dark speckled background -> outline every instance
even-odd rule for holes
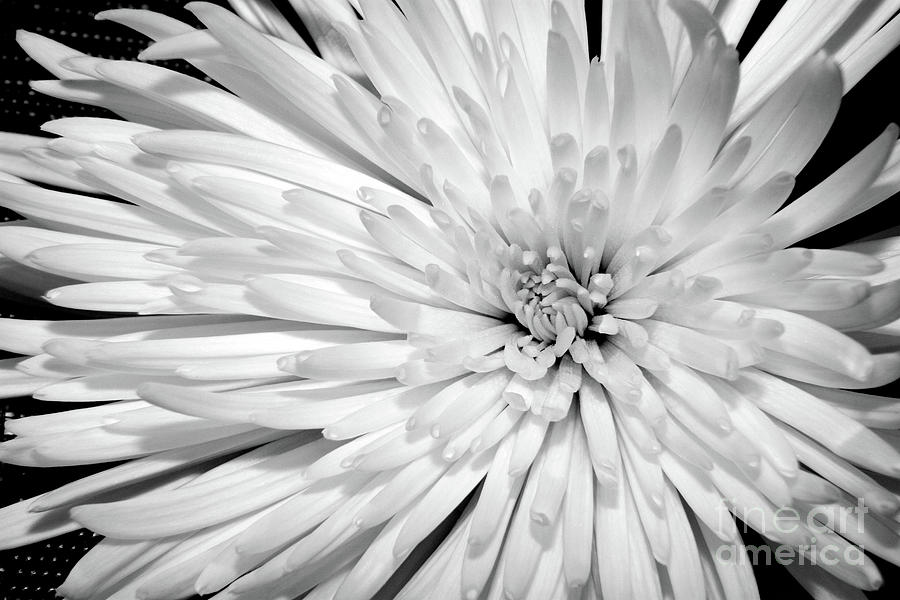
[[[144,39],[117,25],[93,21],[95,12],[116,7],[149,8],[187,20],[192,16],[180,8],[187,0],[155,0],[144,2],[117,2],[94,0],[48,0],[40,1],[0,0],[0,130],[37,134],[42,122],[69,115],[100,116],[105,110],[67,103],[35,94],[27,87],[28,80],[45,78],[47,74],[23,54],[14,41],[15,30],[21,28],[46,35],[88,53],[109,58],[133,58],[146,44]],[[806,190],[835,169],[879,133],[889,121],[900,121],[900,104],[894,90],[900,64],[900,55],[896,52],[846,97],[836,122],[821,151],[798,180],[797,193]],[[54,588],[61,583],[69,569],[99,538],[86,531],[80,531],[24,548],[0,552],[0,600],[41,600],[55,598]],[[89,473],[93,468],[71,468],[44,470],[0,465],[0,506],[27,498]],[[894,200],[856,219],[836,232],[826,232],[811,242],[810,246],[829,247],[897,225],[896,211],[890,210]],[[27,318],[71,318],[72,313],[0,290],[0,315]],[[804,597],[804,591],[779,566],[760,567],[757,574],[763,599],[785,595]],[[3,419],[55,411],[60,407],[24,398],[1,401]],[[884,565],[886,586],[870,598],[900,598],[900,568]],[[781,1],[764,0],[750,28],[751,40],[778,10]],[[8,213],[0,213],[3,220],[17,217]],[[596,22],[598,15],[589,14],[589,22]],[[743,55],[749,39],[739,47]],[[758,543],[750,535],[746,543]]]

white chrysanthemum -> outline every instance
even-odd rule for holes
[[[373,0],[296,0],[323,61],[265,0],[231,0],[241,17],[208,3],[187,5],[208,30],[147,11],[114,10],[99,15],[153,38],[142,59],[185,58],[225,89],[149,64],[93,58],[34,34],[19,35],[25,50],[59,79],[33,83],[39,92],[112,109],[127,121],[74,117],[45,124],[57,139],[4,135],[2,204],[28,218],[0,231],[0,253],[21,265],[12,277],[43,288],[56,306],[142,315],[62,322],[3,320],[1,347],[29,357],[3,361],[0,392],[52,401],[98,402],[96,407],[14,420],[0,456],[9,463],[43,466],[127,462],[0,511],[3,546],[25,544],[85,526],[106,536],[75,568],[59,592],[71,599],[169,599],[219,592],[216,599],[367,599],[378,593],[404,599],[747,598],[758,596],[749,562],[722,558],[743,551],[733,513],[772,543],[808,555],[824,545],[839,559],[790,565],[801,584],[831,599],[880,584],[878,568],[856,549],[899,562],[900,401],[851,390],[881,386],[900,377],[900,237],[812,251],[794,245],[875,205],[900,190],[900,159],[893,125],[837,172],[784,208],[797,175],[825,136],[843,95],[900,40],[899,1],[790,0],[741,64],[735,50],[757,1],[631,0],[604,3],[602,57],[589,59],[584,7],[569,0]],[[67,194],[28,183],[19,177],[73,190]]]

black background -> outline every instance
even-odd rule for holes
[[[148,2],[134,2],[42,0],[35,2],[0,0],[0,67],[0,131],[39,134],[39,125],[48,120],[65,116],[105,116],[105,110],[45,98],[28,89],[28,80],[49,78],[48,74],[25,55],[14,41],[15,30],[20,28],[45,35],[82,51],[107,58],[132,58],[148,44],[144,38],[121,26],[92,20],[95,13],[112,7],[149,8],[192,23],[192,16],[181,8],[186,0],[155,0]],[[798,179],[795,196],[819,182],[880,133],[889,122],[900,122],[900,104],[893,88],[900,66],[900,52],[895,51],[845,97],[835,124],[819,152]],[[60,584],[73,564],[100,538],[84,530],[30,546],[0,553],[0,600],[31,600],[55,598],[54,587]],[[30,497],[94,471],[90,468],[33,469],[0,464],[0,507]],[[891,208],[896,198],[840,227],[838,231],[821,234],[807,244],[811,247],[831,247],[899,224]],[[0,289],[0,315],[27,318],[73,318],[73,313]],[[781,566],[757,566],[757,578],[763,599],[781,594],[805,598],[805,593]],[[57,405],[26,398],[1,401],[3,419],[60,410]],[[764,0],[755,16],[739,49],[742,56],[784,2]],[[887,584],[869,598],[897,598],[900,593],[900,568],[879,562]],[[588,23],[599,23],[598,2],[589,0]],[[592,46],[598,47],[599,27],[591,31]],[[747,544],[757,544],[761,541],[751,533],[744,537]],[[164,63],[189,72],[186,64]],[[8,212],[0,212],[2,220],[17,218]]]

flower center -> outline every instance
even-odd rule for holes
[[[615,318],[603,311],[613,282],[610,274],[600,273],[592,274],[586,282],[574,274],[565,254],[559,247],[550,246],[543,256],[530,250],[515,254],[501,274],[501,289],[507,304],[518,322],[528,331],[516,340],[516,350],[526,357],[534,360],[539,370],[549,368],[580,339],[615,334],[618,328]]]

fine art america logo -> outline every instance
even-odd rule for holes
[[[851,565],[863,565],[866,560],[863,542],[866,524],[865,515],[870,511],[861,497],[855,506],[831,505],[817,505],[798,510],[792,507],[783,507],[773,511],[757,507],[736,507],[732,504],[730,510],[722,507],[719,514],[719,519],[732,519],[734,514],[743,524],[744,532],[755,530],[763,535],[767,543],[758,545],[723,542],[713,550],[716,559],[723,562],[740,563],[747,562],[752,565],[790,564],[830,566],[841,563]]]

